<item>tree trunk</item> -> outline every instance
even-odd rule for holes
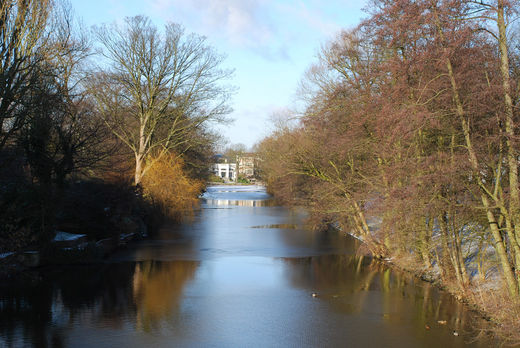
[[[511,95],[511,91],[509,69],[508,47],[506,29],[504,5],[503,0],[498,0],[497,13],[497,24],[499,35],[500,68],[502,79],[502,83],[504,98],[505,125],[507,156],[507,160],[509,168],[509,186],[510,192],[509,213],[511,217],[513,228],[508,228],[507,231],[509,239],[514,256],[516,269],[519,270],[520,262],[520,193],[518,183],[518,163],[517,156],[513,142],[515,135],[515,130],[513,108],[513,103]],[[517,287],[520,287],[520,277],[517,275]]]
[[[514,299],[519,299],[518,284],[509,259],[507,251],[504,245],[502,236],[497,224],[496,218],[484,188],[484,184],[480,176],[480,170],[478,160],[471,139],[470,129],[459,94],[457,83],[454,74],[453,69],[449,55],[446,54],[445,62],[451,84],[452,94],[456,109],[456,114],[460,120],[463,131],[470,164],[479,186],[481,190],[480,196],[494,241],[495,248],[506,282],[509,292]],[[439,20],[435,8],[433,8],[435,16],[437,30],[440,38],[441,42],[445,43],[444,34]],[[447,49],[445,46],[444,50],[447,54]]]
[[[144,156],[140,154],[136,154],[135,157],[135,173],[134,182],[135,186],[139,186],[141,183],[143,174],[144,164]]]
[[[431,229],[432,225],[430,221],[426,216],[419,225],[419,242],[420,254],[425,267],[429,270],[432,266],[430,255],[430,237]]]
[[[514,226],[515,235],[510,236],[518,242],[518,237],[520,234],[520,194],[518,184],[518,163],[516,153],[513,142],[514,136],[513,104],[511,95],[511,91],[509,69],[508,46],[507,42],[505,18],[503,1],[499,0],[497,10],[497,23],[499,35],[500,68],[502,79],[502,83],[504,98],[505,124],[506,138],[507,158],[509,169],[510,201],[509,209]]]

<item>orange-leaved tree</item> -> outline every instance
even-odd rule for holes
[[[172,219],[179,220],[186,216],[190,216],[198,203],[198,196],[202,191],[204,184],[202,181],[196,180],[190,177],[184,168],[184,160],[179,156],[172,153],[161,156],[158,160],[151,159],[152,163],[149,168],[147,175],[143,177],[142,186],[145,194],[153,203],[157,207],[167,216]]]

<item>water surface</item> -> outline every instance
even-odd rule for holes
[[[334,231],[317,232],[305,227],[305,211],[274,206],[262,187],[218,186],[209,188],[193,221],[179,226],[166,226],[152,239],[136,243],[101,264],[69,267],[42,272],[39,276],[0,285],[0,347],[313,347],[488,347],[492,342],[473,339],[475,333],[469,329],[482,324],[459,303],[426,283],[390,270],[382,264],[369,258],[356,255],[357,241]]]

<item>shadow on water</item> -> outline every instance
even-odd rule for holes
[[[54,272],[43,275],[35,275],[33,279],[20,280],[0,287],[0,346],[13,347],[29,346],[38,347],[65,347],[69,329],[84,325],[102,328],[122,328],[130,321],[136,330],[149,332],[166,320],[176,315],[185,284],[192,279],[200,262],[188,261],[158,262],[152,261],[144,262],[111,264],[75,267],[59,272]]]

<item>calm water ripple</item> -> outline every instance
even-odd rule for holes
[[[479,321],[459,303],[428,284],[390,270],[380,263],[369,258],[356,255],[357,241],[332,231],[318,233],[306,228],[304,211],[274,206],[262,187],[221,187],[210,187],[202,200],[201,209],[192,222],[179,226],[166,226],[152,239],[137,243],[112,257],[103,264],[67,267],[46,272],[27,280],[14,281],[0,286],[0,347],[335,347],[488,347],[495,342],[472,339],[475,333],[469,328],[481,325]]]

